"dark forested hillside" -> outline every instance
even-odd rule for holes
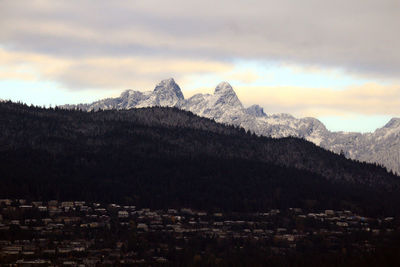
[[[356,162],[324,150],[304,140],[293,138],[275,139],[257,136],[234,127],[222,125],[177,109],[160,107],[115,111],[86,112],[56,109],[43,109],[8,102],[0,104],[0,197],[22,197],[36,199],[81,199],[101,201],[123,201],[151,207],[188,206],[206,209],[241,210],[261,210],[274,207],[333,208],[350,208],[369,213],[398,213],[400,209],[393,204],[397,201],[398,177],[388,173],[384,168],[374,165]]]

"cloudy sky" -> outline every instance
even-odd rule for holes
[[[310,116],[319,118],[330,130],[361,131],[372,131],[382,126],[392,117],[400,117],[400,33],[400,0],[304,0],[300,1],[286,0],[275,1],[269,0],[186,0],[84,1],[0,0],[0,98],[42,105],[88,102],[107,97],[118,96],[123,89],[151,90],[159,80],[173,76],[187,97],[199,92],[212,92],[217,83],[224,80],[230,82],[245,106],[257,103],[264,107],[267,113],[290,113],[298,117]]]

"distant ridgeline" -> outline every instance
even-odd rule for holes
[[[116,109],[126,109],[161,106],[175,107],[192,112],[197,115],[212,119],[218,122],[242,127],[259,135],[278,138],[289,136],[303,138],[335,153],[341,153],[351,159],[380,164],[395,172],[400,173],[400,118],[393,118],[383,127],[378,129],[372,133],[360,133],[332,132],[326,129],[323,123],[314,118],[296,118],[288,114],[265,114],[262,107],[255,105],[245,108],[240,101],[231,85],[225,81],[218,84],[213,94],[197,94],[189,98],[185,99],[178,84],[172,78],[164,80],[157,84],[154,90],[144,92],[131,90],[127,90],[118,97],[100,100],[89,104],[69,105],[61,106],[67,109],[79,109],[89,111]]]
[[[399,178],[378,165],[357,162],[323,149],[303,139],[293,138],[277,139],[257,136],[238,127],[222,125],[210,119],[199,117],[189,112],[174,108],[157,107],[126,110],[114,110],[91,112],[57,109],[46,109],[7,102],[0,102],[0,198],[20,197],[46,200],[50,199],[69,200],[119,201],[152,208],[177,207],[190,207],[209,210],[250,211],[260,211],[272,208],[300,207],[306,209],[350,209],[361,213],[380,214],[400,214]]]

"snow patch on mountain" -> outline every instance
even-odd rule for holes
[[[177,107],[184,110],[190,111],[198,115],[216,120],[217,122],[239,126],[258,135],[268,136],[276,138],[291,136],[303,138],[320,146],[337,153],[343,153],[348,157],[357,160],[380,164],[400,174],[400,119],[394,118],[383,127],[372,133],[363,134],[359,133],[331,132],[318,120],[314,118],[296,118],[289,114],[265,114],[262,107],[255,105],[245,108],[240,101],[231,85],[227,82],[222,82],[217,85],[213,94],[197,94],[185,100],[180,86],[171,78],[159,82],[153,91],[143,92],[128,90],[124,91],[119,97],[101,100],[90,104],[66,105],[60,107],[70,109],[79,109],[89,111],[103,109],[127,109],[144,107],[159,106]]]
[[[267,115],[264,112],[263,108],[256,104],[251,106],[247,108],[246,109],[246,113],[250,115],[252,115],[256,117],[263,117]]]

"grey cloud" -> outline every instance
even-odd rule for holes
[[[83,65],[75,65],[72,67],[67,69],[63,72],[56,75],[54,79],[60,82],[65,86],[72,90],[75,90],[85,88],[102,88],[118,90],[119,91],[127,89],[130,85],[134,85],[136,90],[147,90],[155,85],[153,81],[158,81],[163,79],[166,77],[172,77],[172,73],[165,71],[166,72],[146,73],[140,72],[135,69],[120,69],[117,71],[113,69],[110,70],[103,66]]]
[[[223,60],[241,59],[280,60],[304,64],[339,67],[351,72],[393,79],[398,79],[400,72],[400,36],[397,32],[400,24],[400,1],[346,0],[327,1],[315,0],[296,1],[286,0],[277,1],[267,0],[230,1],[226,0],[215,1],[207,0],[199,1],[187,0],[156,1],[152,0],[140,1],[50,1],[5,1],[0,2],[0,44],[11,49],[35,52],[57,54],[70,57],[97,56],[159,55],[170,56],[178,55],[190,58],[205,58]],[[64,25],[72,30],[63,35],[53,25]],[[93,38],[84,35],[84,30],[93,33]]]

